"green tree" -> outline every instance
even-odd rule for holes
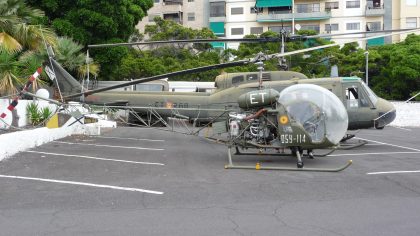
[[[147,10],[153,6],[153,0],[117,0],[113,1],[103,0],[79,0],[75,1],[71,0],[28,0],[29,5],[39,7],[46,12],[46,14],[53,27],[59,35],[68,36],[85,46],[91,44],[118,42],[127,42],[130,36],[136,33],[135,25],[146,15]],[[116,72],[121,60],[129,51],[120,47],[119,48],[90,50],[92,55],[102,66],[101,75],[102,79],[114,79],[119,77]]]
[[[164,20],[159,17],[155,17],[154,20],[155,24],[151,25],[146,25],[144,33],[148,35],[150,41],[164,41],[188,39],[204,39],[217,38],[211,30],[207,28],[203,28],[199,30],[185,27],[173,21],[169,20]],[[204,51],[210,49],[211,45],[208,43],[193,43],[192,48],[199,51]],[[179,48],[188,48],[192,44],[183,43],[178,43],[176,46]]]
[[[404,100],[409,98],[416,91],[420,91],[420,36],[412,34],[407,36],[404,42],[376,47],[370,50],[369,58],[374,51],[379,56],[375,59],[374,64],[380,65],[381,69],[377,73],[372,75],[372,84],[374,91],[378,93],[379,96],[389,99]]]
[[[124,57],[118,72],[120,79],[133,79],[161,74],[214,64],[221,63],[220,51],[211,50],[211,45],[207,43],[203,44],[196,44],[180,43],[175,45],[153,45],[148,48],[151,49],[142,51],[138,50],[130,49],[128,56]],[[206,28],[200,30],[188,28],[171,21],[163,20],[157,16],[154,25],[146,25],[145,30],[148,39],[152,41],[189,39],[204,38],[216,38],[212,31]],[[192,74],[171,78],[171,80],[212,80],[220,72],[216,71],[205,72]]]

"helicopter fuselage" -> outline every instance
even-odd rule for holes
[[[208,122],[222,117],[222,114],[231,111],[239,111],[238,99],[240,95],[254,90],[258,90],[259,86],[258,82],[249,81],[245,83],[232,84],[229,88],[218,89],[212,93],[196,93],[192,92],[178,93],[171,92],[111,91],[98,93],[85,97],[85,102],[101,105],[124,104],[130,107],[141,116],[145,116],[153,110],[163,117],[181,116],[193,120]],[[395,117],[395,109],[391,103],[376,96],[364,83],[360,78],[354,77],[338,77],[336,78],[300,79],[296,78],[292,79],[273,81],[264,81],[263,88],[272,88],[279,92],[289,86],[296,84],[314,84],[326,88],[335,94],[343,103],[347,110],[349,119],[348,129],[350,130],[376,127],[381,128],[390,123]]]

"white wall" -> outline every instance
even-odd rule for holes
[[[1,120],[1,117],[0,120],[0,128],[5,129],[7,129],[13,122],[17,123],[17,127],[23,127],[27,125],[28,123],[26,108],[28,105],[34,102],[37,103],[40,109],[44,107],[49,107],[52,112],[54,113],[57,109],[57,105],[53,104],[48,103],[50,102],[35,100],[37,101],[29,100],[18,100],[18,104],[15,108],[15,112],[11,113],[7,108],[12,100],[6,99],[0,99],[0,114],[4,112],[6,115],[5,119]]]
[[[396,108],[396,119],[390,124],[391,126],[404,127],[420,127],[420,102],[412,102],[408,103],[400,102],[392,102],[393,104]]]

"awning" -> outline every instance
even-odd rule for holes
[[[384,37],[380,37],[380,38],[371,39],[367,40],[367,42],[368,46],[377,46],[384,45],[385,43]]]
[[[225,33],[224,22],[210,22],[210,28],[214,33],[216,35],[225,35]]]
[[[220,48],[224,49],[225,47],[225,43],[223,42],[213,42],[209,43],[211,44],[213,48]]]
[[[281,7],[292,6],[292,0],[257,0],[256,6],[260,8],[267,7]]]

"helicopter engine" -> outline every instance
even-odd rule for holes
[[[254,113],[230,113],[229,115],[230,119],[229,123],[230,129],[230,136],[233,138],[237,138],[244,142],[251,142],[263,145],[268,145],[272,141],[277,138],[277,129],[274,124],[275,118],[274,116],[270,118],[268,117],[262,117],[262,113],[266,113],[267,109],[262,109]]]
[[[241,95],[238,101],[239,105],[244,111],[240,113],[229,113],[229,120],[230,136],[244,143],[249,142],[261,145],[268,145],[277,138],[276,118],[276,114],[268,111],[272,111],[280,94],[275,90],[271,89],[267,89],[263,90],[254,91]]]

